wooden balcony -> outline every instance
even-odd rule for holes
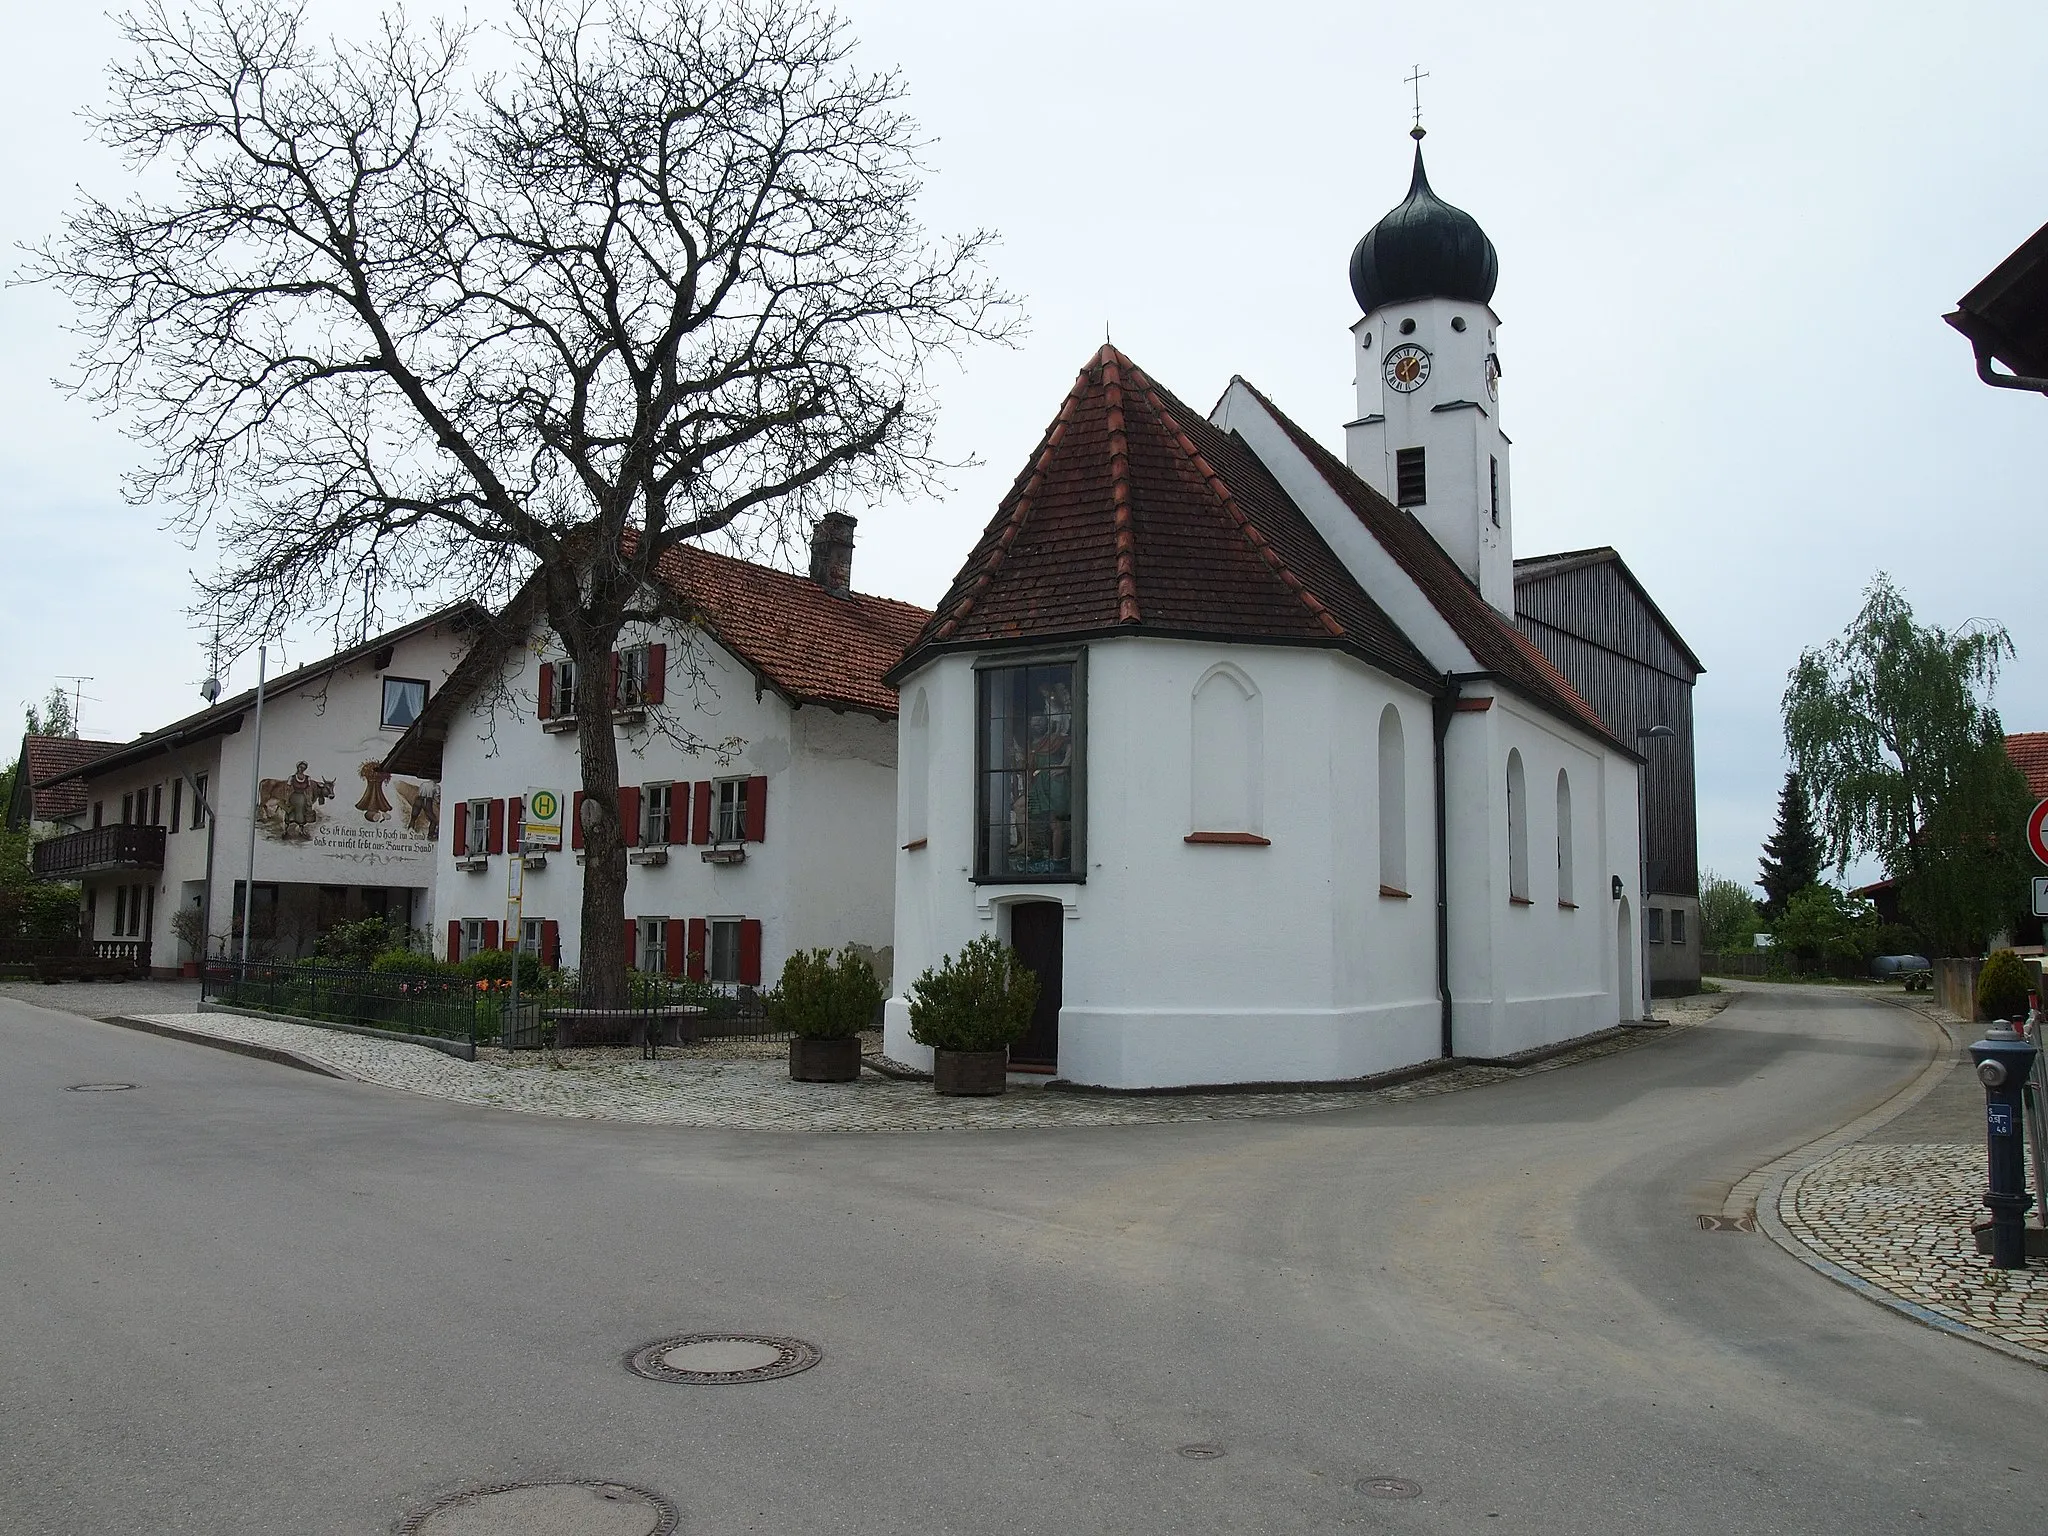
[[[129,870],[161,870],[165,861],[165,827],[116,823],[39,841],[32,848],[32,869],[37,879],[69,880],[96,873]]]

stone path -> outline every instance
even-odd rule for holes
[[[300,1025],[224,1014],[181,1012],[127,1015],[213,1036],[288,1050],[363,1081],[470,1104],[558,1116],[647,1124],[778,1131],[929,1131],[1123,1125],[1305,1114],[1354,1108],[1369,1100],[1395,1101],[1429,1096],[1559,1068],[1668,1037],[1671,1031],[1643,1031],[1602,1039],[1548,1061],[1515,1067],[1465,1066],[1381,1089],[1142,1096],[1094,1095],[1029,1086],[992,1099],[943,1098],[927,1084],[866,1077],[850,1084],[797,1084],[787,1078],[786,1045],[731,1044],[664,1053],[657,1062],[623,1052],[563,1051],[552,1064],[544,1053],[481,1050],[477,1062],[465,1062],[430,1048]],[[1730,1001],[1726,995],[1675,1000],[1659,1005],[1674,1029],[1701,1021]]]

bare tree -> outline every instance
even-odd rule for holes
[[[115,203],[86,197],[30,268],[71,295],[85,319],[80,393],[119,412],[152,453],[129,494],[175,507],[175,526],[217,539],[222,561],[199,599],[245,640],[313,615],[353,635],[385,605],[475,596],[495,605],[531,576],[540,580],[547,620],[584,678],[603,678],[624,623],[688,616],[652,577],[660,557],[689,540],[785,541],[828,504],[928,486],[935,471],[928,364],[971,340],[1008,337],[1017,311],[981,268],[989,234],[932,241],[912,214],[923,171],[899,76],[855,69],[843,23],[808,0],[520,0],[503,35],[389,16],[366,42],[317,40],[290,0],[210,0],[189,14],[156,0],[122,18],[132,55],[112,70],[112,103],[95,121],[156,188]],[[584,711],[578,735],[587,806],[581,961],[585,1001],[613,1005],[624,996],[624,859],[613,726],[602,710]]]

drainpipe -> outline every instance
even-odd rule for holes
[[[1436,957],[1441,1016],[1440,1055],[1447,1060],[1454,1057],[1454,1010],[1449,973],[1448,854],[1447,849],[1446,760],[1446,737],[1459,698],[1460,684],[1454,675],[1447,673],[1443,680],[1445,692],[1432,701],[1434,763],[1436,914]]]
[[[267,648],[259,646],[259,668],[254,709],[254,737],[252,745],[251,817],[244,894],[240,951],[241,977],[246,980],[251,931],[253,927],[254,875],[258,824],[261,808],[261,788],[260,757]]]

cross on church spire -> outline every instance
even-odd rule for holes
[[[1420,81],[1429,77],[1429,73],[1420,71],[1419,63],[1412,66],[1412,72],[1405,82],[1411,85],[1414,95],[1414,119],[1410,136],[1419,142],[1427,134],[1420,122]]]

